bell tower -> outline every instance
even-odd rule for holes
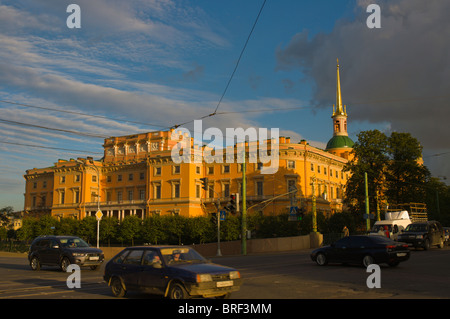
[[[339,61],[337,58],[337,74],[336,97],[336,103],[333,107],[332,119],[333,121],[333,137],[329,141],[327,145],[326,150],[334,154],[348,159],[354,143],[348,136],[347,127],[347,117],[346,106],[342,104],[342,99],[340,81],[340,76]]]

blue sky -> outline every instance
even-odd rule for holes
[[[90,156],[101,158],[103,138],[163,129],[201,117],[214,111],[228,81],[262,4],[263,0],[208,0],[188,1],[166,0],[96,1],[80,0],[0,0],[0,101],[0,182],[0,207],[11,205],[17,210],[23,209],[24,175],[26,169],[51,166],[56,160]],[[445,13],[449,11],[450,5],[444,1],[400,0],[382,1],[348,0],[267,0],[232,81],[217,112],[232,112],[205,119],[202,128],[251,127],[280,128],[280,135],[289,136],[295,143],[303,138],[323,149],[332,134],[331,109],[335,100],[336,58],[340,59],[342,96],[349,115],[349,135],[355,141],[358,131],[376,128],[388,134],[392,131],[409,132],[421,141],[424,148],[425,163],[435,176],[450,176],[449,107],[450,64],[448,60],[450,25]],[[382,29],[369,29],[366,24],[368,3],[378,3],[381,8]],[[73,2],[81,7],[81,29],[68,29],[66,7]],[[17,144],[44,146],[49,148],[36,148]]]

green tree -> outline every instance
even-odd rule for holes
[[[119,226],[118,219],[113,217],[103,217],[100,222],[100,234],[99,236],[101,241],[108,241],[108,245],[109,247],[111,243],[111,239],[114,239],[117,233]]]
[[[344,170],[350,172],[351,176],[347,183],[344,202],[351,207],[353,211],[361,212],[365,212],[365,187],[364,176],[367,172],[368,180],[368,188],[371,195],[369,199],[370,203],[370,207],[376,207],[376,194],[383,190],[385,177],[385,173],[389,163],[389,159],[387,153],[388,139],[385,134],[377,130],[363,131],[358,134],[358,140],[354,145],[353,150],[354,158],[345,166]]]
[[[138,217],[133,215],[129,216],[126,216],[122,221],[119,228],[120,236],[123,240],[127,242],[131,241],[132,246],[134,245],[134,241],[140,237],[142,220]]]
[[[92,216],[88,216],[84,218],[80,221],[80,222],[78,230],[78,236],[81,237],[89,243],[96,241],[97,235],[97,222],[96,217]]]
[[[145,242],[153,244],[157,244],[165,241],[167,237],[164,230],[164,226],[163,217],[156,215],[151,217],[145,218],[143,222],[142,233],[142,238]]]
[[[428,169],[422,164],[418,162],[422,156],[422,147],[417,139],[413,137],[408,133],[401,133],[393,132],[389,138],[387,151],[390,158],[389,168],[386,172],[386,183],[387,189],[386,194],[389,203],[394,203],[425,202],[426,196],[426,185],[431,175]]]

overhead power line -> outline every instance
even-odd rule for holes
[[[258,21],[265,5],[266,4],[266,0],[264,0],[254,22],[250,32],[242,49],[238,59],[223,92],[213,113],[201,117],[198,119],[203,119],[209,117],[215,116],[220,105],[229,87],[234,76],[239,65],[246,48],[249,41]],[[180,124],[173,125],[171,128],[177,128],[180,126],[190,123],[194,121],[194,119]]]
[[[97,154],[104,154],[101,152],[95,152],[83,150],[70,149],[64,148],[52,147],[40,145],[27,144],[21,143],[17,143],[2,141],[0,141],[0,143],[5,144],[20,146],[23,146],[37,148],[45,149],[60,150],[72,152],[82,153]]]
[[[52,128],[44,126],[27,123],[20,122],[3,119],[0,118],[0,122],[1,122],[12,125],[18,125],[22,126],[31,127],[49,130],[67,133],[71,133],[72,134],[85,136],[105,139],[103,138],[108,138],[109,136],[95,134],[93,133],[68,130],[56,128]]]
[[[33,105],[3,100],[0,100],[0,103],[2,103],[21,106],[30,108],[34,108],[39,109],[51,111],[65,113],[69,114],[82,116],[96,118],[111,120],[119,122],[123,122],[127,123],[143,125],[149,126],[160,127],[166,127],[168,126],[141,122],[121,119],[106,116],[89,114],[81,112],[71,111],[52,108]]]

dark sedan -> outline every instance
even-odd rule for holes
[[[239,272],[232,268],[211,263],[190,247],[182,246],[143,246],[126,248],[110,260],[105,267],[104,279],[111,288],[113,295],[117,297],[123,297],[130,290],[135,290],[153,294],[158,294],[171,299],[186,299],[192,297],[229,297],[232,292],[239,290],[242,283]]]
[[[311,257],[317,264],[322,266],[332,262],[354,264],[362,264],[365,268],[371,264],[377,264],[386,263],[390,266],[397,266],[400,262],[408,260],[410,256],[410,252],[407,244],[394,241],[382,236],[349,236],[341,239],[330,245],[315,250],[311,253]]]

